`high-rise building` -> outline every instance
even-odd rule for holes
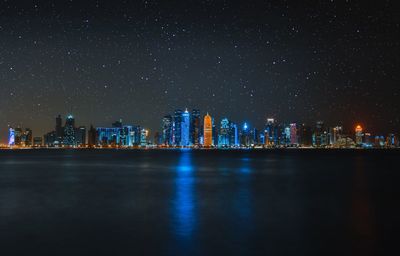
[[[302,124],[300,128],[300,130],[299,135],[300,133],[299,143],[303,146],[307,147],[312,146],[313,142],[313,134],[312,129],[309,125],[305,124]]]
[[[251,134],[250,129],[247,123],[244,123],[241,131],[240,132],[240,145],[244,147],[249,147],[251,144]]]
[[[190,115],[187,109],[182,113],[181,132],[181,146],[186,146],[184,147],[190,146]]]
[[[203,131],[204,137],[204,147],[211,147],[212,145],[213,134],[212,133],[212,117],[207,113],[204,118],[204,129],[203,127],[204,133]]]
[[[217,144],[218,146],[218,135],[219,131],[218,126],[214,118],[212,118],[212,145],[216,146]]]
[[[218,142],[218,146],[223,147],[229,147],[230,145],[230,123],[228,119],[227,118],[223,118],[220,123],[220,131],[218,137],[219,137]]]
[[[88,132],[88,146],[91,147],[95,147],[97,144],[97,132],[95,128],[94,128],[92,124]]]
[[[165,115],[162,120],[162,143],[167,146],[169,146],[173,145],[173,119],[171,115]]]
[[[55,145],[56,139],[56,131],[51,131],[44,135],[44,145],[47,147],[53,147],[57,145]]]
[[[64,128],[64,145],[68,147],[72,147],[76,146],[75,129],[75,120],[73,116],[71,115],[70,115],[66,118],[66,122]]]
[[[196,109],[194,109],[193,108],[191,117],[190,134],[190,140],[192,145],[196,145],[196,146],[200,145],[201,129],[201,121],[200,110]]]
[[[62,120],[61,115],[58,115],[56,118],[55,135],[55,140],[56,144],[61,144],[63,142],[63,138],[64,132],[62,125]]]
[[[319,147],[324,147],[328,145],[328,141],[329,137],[324,125],[324,122],[322,121],[317,121],[316,124],[313,136],[313,145]]]
[[[8,138],[8,145],[10,146],[14,146],[15,144],[15,131],[14,129],[10,127],[9,129]]]
[[[75,133],[76,145],[81,146],[81,147],[86,145],[86,127],[82,126],[79,126],[75,131]]]
[[[229,125],[229,142],[230,146],[233,146],[238,147],[239,145],[239,135],[238,128],[236,124],[232,122],[230,122]]]
[[[298,143],[298,139],[297,124],[295,123],[291,123],[290,126],[290,144],[293,145],[297,145]]]
[[[333,128],[332,127],[330,134],[330,144],[333,145],[337,144],[338,141],[342,138],[343,134],[343,127],[341,126],[337,126]]]
[[[355,142],[357,146],[361,146],[363,142],[363,130],[361,126],[362,125],[357,125],[355,129]]]
[[[181,132],[182,124],[182,110],[178,110],[175,110],[174,115],[174,126],[173,124],[174,130],[174,145],[177,146],[182,146],[182,130]]]
[[[276,124],[276,123],[275,119],[271,118],[268,118],[265,126],[264,135],[264,144],[267,146],[275,146],[279,144],[279,134],[278,127]]]
[[[142,129],[140,135],[140,146],[144,147],[147,146],[147,139],[149,135],[149,131],[145,129]]]
[[[33,134],[31,129],[27,128],[26,128],[24,132],[24,145],[28,147],[32,146]]]

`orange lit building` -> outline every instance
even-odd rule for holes
[[[212,145],[212,120],[211,116],[207,113],[207,114],[204,118],[204,147],[211,147]]]
[[[357,125],[355,129],[356,145],[361,145],[363,142],[363,130],[361,126],[359,125]]]

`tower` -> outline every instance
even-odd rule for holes
[[[182,113],[181,132],[181,145],[184,146],[189,146],[190,144],[190,115],[187,109]]]
[[[162,143],[165,145],[172,145],[173,143],[173,139],[172,141],[173,135],[173,119],[171,115],[165,115],[162,120]]]
[[[76,146],[75,131],[75,120],[73,116],[71,115],[69,115],[66,119],[66,121],[64,129],[64,145],[70,147]]]
[[[196,109],[193,109],[192,111],[190,129],[190,140],[192,145],[199,145],[200,143],[201,125],[200,114],[200,110]]]
[[[356,145],[358,146],[362,145],[363,141],[363,130],[361,126],[362,125],[357,125],[355,129]]]
[[[212,118],[207,112],[207,114],[204,118],[204,147],[211,147],[212,145]]]
[[[174,117],[174,130],[173,135],[174,133],[174,145],[177,146],[181,146],[182,144],[181,138],[182,132],[181,133],[182,123],[182,111],[178,109],[179,110],[175,110]]]

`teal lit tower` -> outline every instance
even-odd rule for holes
[[[187,109],[182,113],[181,132],[181,146],[189,146],[190,144],[190,115]]]

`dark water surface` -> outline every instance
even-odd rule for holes
[[[132,150],[23,150],[19,151],[0,151],[0,255],[281,255],[387,255],[390,249],[394,249],[399,231],[400,205],[400,151],[344,151],[322,150],[250,151]]]

